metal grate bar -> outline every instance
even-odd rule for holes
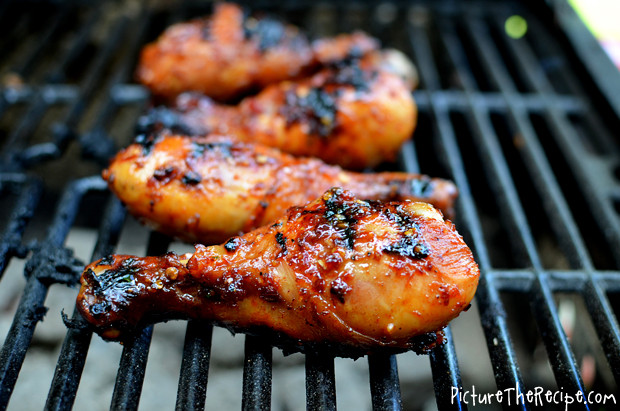
[[[612,293],[616,293],[620,292],[620,271],[614,271],[612,272],[600,272],[593,275],[594,278],[597,284],[604,288],[606,292]]]
[[[53,380],[48,395],[45,407],[46,410],[67,410],[72,408],[75,398],[91,340],[92,332],[86,329],[86,322],[76,310],[70,320],[77,326],[82,326],[78,328],[69,329],[61,350],[61,354],[58,360]]]
[[[134,337],[125,342],[122,354],[112,397],[111,409],[118,410],[136,410],[138,407],[144,379],[153,330],[153,325],[144,328]],[[170,237],[164,235],[157,232],[151,231],[146,253],[146,255],[162,255],[167,251],[171,241]]]
[[[497,287],[492,277],[482,270],[481,278],[476,295],[476,301],[480,308],[481,324],[483,328],[498,389],[503,390],[515,388],[520,391],[517,395],[524,392],[525,388],[517,361],[513,344],[508,330],[507,315],[501,301]],[[527,409],[526,404],[522,404],[521,409]]]
[[[137,410],[143,385],[148,356],[153,330],[153,326],[148,326],[142,330],[136,337],[125,343],[122,353],[111,403],[110,410]]]
[[[576,268],[585,268],[589,274],[593,268],[584,243],[575,222],[555,180],[552,176],[552,171],[541,148],[536,140],[534,131],[530,127],[525,118],[525,112],[517,107],[511,96],[514,91],[509,80],[508,74],[503,72],[503,65],[499,63],[498,56],[493,55],[493,48],[488,44],[489,32],[482,33],[480,21],[468,21],[468,25],[474,39],[474,43],[478,45],[485,58],[483,60],[488,63],[490,73],[495,79],[500,88],[505,94],[514,119],[517,123],[520,134],[526,141],[524,154],[528,155],[528,168],[536,170],[532,172],[543,182],[538,185],[538,190],[545,195],[547,212],[552,219],[553,224],[557,237],[561,239],[572,266]],[[585,300],[595,323],[598,334],[602,341],[606,341],[605,348],[608,358],[616,364],[620,362],[620,335],[617,323],[605,295],[593,281],[589,279]],[[615,371],[616,376],[620,375],[620,371]]]
[[[46,80],[49,83],[59,83],[67,80],[65,73],[69,62],[74,61],[85,47],[91,35],[93,29],[97,21],[101,16],[102,13],[100,4],[94,6],[85,21],[81,23],[79,29],[72,38],[72,41],[69,49],[62,55],[58,57],[57,63],[52,71],[47,75]]]
[[[588,281],[584,296],[584,300],[593,319],[598,334],[611,365],[617,381],[620,381],[620,372],[617,367],[620,363],[620,332],[616,319],[604,293],[591,277]],[[562,244],[570,246],[567,253],[573,266],[580,268],[584,267],[590,275],[593,268],[589,256],[585,253],[586,247],[582,240],[575,223],[570,214],[567,204],[563,200],[554,179],[551,186],[548,182],[542,189],[552,200],[547,214],[562,220],[555,225],[558,231],[557,236],[564,240]],[[530,167],[542,167],[546,165],[545,156],[534,140],[533,130],[524,131],[521,126],[522,135],[527,139],[526,147],[531,150],[538,147],[538,151],[529,162]],[[536,76],[531,73],[527,76],[544,97],[548,93],[553,93],[550,87],[540,86],[545,77],[540,73]],[[520,48],[514,51],[520,59],[523,53],[530,52],[516,42],[508,40],[509,46]],[[477,44],[485,40],[486,32],[477,36],[476,40]],[[544,177],[550,175],[551,171],[546,168],[538,172]],[[500,87],[509,84],[505,74],[500,83]],[[501,71],[501,65],[493,64],[497,71]],[[531,72],[533,68],[525,66],[526,69]],[[548,110],[555,110],[551,105]],[[520,113],[522,118],[524,113]]]
[[[334,357],[326,353],[318,351],[307,352],[305,357],[306,375],[306,402],[308,410],[328,410],[336,411],[336,400],[334,362]]]
[[[618,155],[619,151],[617,140],[611,135],[609,131],[614,129],[613,116],[600,116],[600,110],[601,105],[592,105],[584,101],[583,104],[587,110],[582,114],[592,128],[593,132],[589,137],[599,146],[599,152],[602,153]],[[556,70],[545,76],[550,79],[560,75],[563,83],[566,84],[571,93],[578,96],[583,96],[587,94],[586,91],[590,86],[586,79],[579,74],[569,70],[571,66],[569,62],[565,62],[567,63],[560,66],[565,69],[560,71]],[[541,22],[537,19],[531,19],[530,25],[531,37],[537,40],[530,46],[539,48],[538,55],[549,55],[556,57],[562,55],[557,43],[545,35]],[[546,93],[547,101],[551,100],[558,96],[564,96],[563,91],[558,91],[555,93]],[[602,125],[602,118],[610,122],[609,128]],[[532,88],[536,91],[537,85],[533,83]],[[559,111],[565,111],[563,107],[558,106]],[[620,119],[615,118],[615,124],[617,125]],[[612,80],[611,75],[607,80]]]
[[[581,60],[581,65],[585,66],[588,72],[592,75],[595,86],[602,94],[604,99],[611,106],[614,113],[614,117],[620,118],[620,95],[616,92],[620,86],[620,80],[617,76],[617,72],[616,68],[594,36],[582,23],[580,18],[569,2],[560,2],[556,4],[554,17],[565,29],[563,33],[571,43],[573,51],[577,53],[577,58]]]
[[[54,375],[48,395],[45,410],[63,410],[70,409],[73,405],[86,359],[92,335],[92,331],[87,326],[86,322],[75,308],[70,321],[72,326],[68,329],[66,337],[63,342]],[[104,257],[112,252],[118,240],[126,214],[125,209],[116,198],[112,198],[107,206],[98,234],[97,243],[91,257],[92,261]]]
[[[399,158],[400,168],[407,172],[419,174],[421,171],[417,159],[416,148],[412,142],[406,142],[402,147],[399,153]]]
[[[479,51],[488,73],[498,86],[505,97],[510,114],[510,118],[516,126],[519,134],[526,142],[519,154],[524,156],[536,187],[544,200],[542,205],[546,210],[558,238],[563,240],[561,244],[565,250],[565,254],[574,268],[592,268],[592,264],[578,229],[551,169],[544,152],[536,137],[536,133],[527,119],[527,113],[514,97],[516,91],[499,57],[490,43],[490,33],[483,30],[484,24],[479,20],[474,18],[465,22],[473,41]]]
[[[460,402],[447,401],[447,393],[451,393],[451,387],[461,387],[460,373],[454,345],[452,341],[452,335],[449,326],[444,329],[445,337],[445,343],[436,347],[431,351],[430,356],[431,368],[433,372],[433,382],[439,409],[467,409],[466,405]],[[404,171],[411,173],[419,173],[420,169],[416,155],[414,144],[409,143],[404,145],[401,151],[400,156]],[[397,369],[393,371],[397,376]]]
[[[132,24],[132,34],[128,48],[119,64],[119,68],[110,77],[109,82],[105,85],[105,89],[109,91],[109,98],[105,101],[104,105],[99,111],[100,113],[92,128],[87,132],[80,135],[80,143],[87,157],[92,157],[107,165],[108,160],[117,150],[112,139],[105,133],[105,125],[109,124],[118,107],[118,101],[113,98],[115,89],[122,81],[129,79],[130,75],[130,68],[140,45],[142,44],[146,31],[147,24],[150,19],[149,13],[142,12],[138,21]]]
[[[15,204],[10,211],[10,219],[5,230],[0,237],[0,280],[12,255],[20,254],[21,240],[26,224],[34,214],[34,210],[39,200],[42,189],[42,185],[40,180],[20,174],[0,174],[0,194],[5,197],[8,192],[18,196]]]
[[[12,71],[22,77],[26,77],[29,76],[35,62],[42,52],[50,45],[56,32],[61,28],[66,21],[69,13],[67,7],[64,7],[50,18],[51,22],[47,28],[38,38],[37,42],[33,43],[29,50],[26,52],[24,57],[21,62],[15,65]]]
[[[489,184],[496,197],[500,213],[506,226],[511,235],[514,257],[518,261],[541,268],[541,264],[526,216],[521,206],[520,200],[500,145],[495,134],[488,115],[476,101],[470,99],[470,106],[465,114],[470,126],[476,147],[479,151],[481,158],[481,162],[489,177]],[[453,50],[452,46],[447,50]]]
[[[23,168],[28,156],[24,155],[23,153],[28,142],[34,133],[39,123],[51,105],[72,100],[75,96],[75,89],[68,87],[42,87],[34,90],[33,93],[28,95],[29,104],[26,112],[21,116],[21,120],[12,130],[3,146],[1,154],[2,160],[0,163],[0,169],[7,171],[19,171]],[[4,108],[0,107],[0,114]]]
[[[490,262],[480,223],[467,178],[454,131],[449,125],[450,121],[448,113],[449,108],[443,100],[429,93],[430,106],[441,142],[442,159],[447,165],[459,189],[458,211],[457,216],[461,222],[460,227],[466,231],[462,234],[472,237],[469,243],[473,249],[481,269],[481,277],[476,296],[476,300],[480,307],[481,323],[484,329],[496,381],[499,389],[506,389],[524,386],[516,360],[506,321],[507,316],[503,307],[496,288],[491,279],[486,274],[490,267]],[[408,28],[412,49],[420,75],[427,89],[434,92],[440,85],[427,34],[423,26],[411,24]]]
[[[128,41],[127,50],[118,65],[119,65],[118,69],[112,74],[106,88],[110,90],[112,95],[114,95],[115,88],[123,81],[131,79],[131,73],[132,63],[136,57],[137,54],[140,47],[144,42],[147,27],[152,18],[151,13],[146,10],[142,10],[137,21],[132,22],[132,27],[130,39]]]
[[[68,234],[74,219],[78,212],[81,200],[88,192],[105,190],[107,184],[98,176],[96,177],[89,177],[81,179],[69,184],[59,203],[58,209],[48,231],[46,243],[58,247],[62,246],[66,237]]]
[[[620,383],[620,332],[616,318],[603,289],[590,275],[589,277],[583,297],[596,329],[599,338],[617,383]],[[618,278],[614,279],[618,284]]]
[[[398,374],[397,363],[395,355],[373,354],[368,356],[370,380],[370,387],[373,410],[377,411],[402,410],[402,404],[400,386]]]
[[[63,123],[67,125],[68,128],[74,128],[85,107],[85,102],[92,97],[96,88],[100,86],[100,80],[104,71],[108,68],[108,64],[112,59],[114,53],[118,51],[118,47],[129,23],[129,19],[123,15],[110,29],[110,36],[102,48],[97,54],[97,57],[90,67],[85,78],[80,85],[80,93],[79,98],[76,103],[70,110],[70,112]]]
[[[541,275],[537,275],[535,280],[533,293],[530,296],[530,306],[537,321],[537,324],[547,351],[550,363],[559,386],[572,392],[581,392],[586,399],[586,391],[577,365],[569,343],[561,324],[554,304],[553,297],[545,278]],[[583,404],[583,409],[589,409],[588,404]]]
[[[496,92],[482,92],[472,89],[467,94],[460,90],[437,90],[433,92],[436,98],[442,99],[449,105],[455,109],[461,111],[466,109],[469,103],[470,98],[468,94],[479,104],[491,112],[505,113],[508,109],[505,94]],[[532,93],[515,94],[509,96],[517,101],[519,107],[528,112],[536,114],[544,113],[547,108],[551,104],[569,115],[585,115],[588,111],[583,101],[572,96],[566,96],[562,95],[550,96],[548,100],[544,101],[539,98],[538,94]],[[424,92],[417,90],[413,92],[417,107],[425,112],[429,107],[429,102]]]
[[[95,60],[89,69],[85,78],[79,88],[79,93],[78,97],[70,107],[68,113],[57,128],[54,131],[53,141],[39,144],[29,147],[22,151],[22,158],[29,164],[34,164],[45,160],[59,157],[64,151],[70,139],[74,138],[76,131],[77,125],[87,105],[87,101],[92,97],[95,90],[100,84],[100,80],[105,69],[116,51],[128,24],[128,19],[125,17],[121,17],[110,30],[110,35],[109,39],[98,53]]]
[[[245,336],[245,355],[243,379],[242,409],[246,411],[257,410],[267,410],[271,409],[272,361],[272,347],[261,338],[248,335]]]
[[[560,279],[558,282],[565,288],[570,287],[574,284],[579,285],[581,280],[585,288],[590,277],[594,280],[593,281],[608,292],[620,292],[620,271],[599,271],[593,274],[583,274],[572,272],[553,272],[553,276]],[[550,276],[550,280],[554,279]],[[559,289],[559,285],[555,287]]]
[[[487,277],[492,278],[496,288],[501,291],[512,292],[516,292],[525,294],[531,290],[534,279],[534,273],[530,270],[509,270],[505,271],[499,270],[495,270],[487,273]],[[552,284],[556,284],[562,288],[565,284],[561,279],[556,282],[551,281]],[[578,287],[582,284],[578,279],[570,284],[573,287]],[[554,274],[549,274],[552,279]]]
[[[28,98],[31,102],[28,111],[23,117],[22,123],[12,130],[12,132],[3,149],[3,161],[5,169],[21,169],[24,163],[30,165],[48,158],[55,158],[62,154],[67,139],[70,135],[67,123],[71,118],[71,114],[63,124],[54,131],[55,141],[51,143],[43,143],[27,148],[25,146],[48,107],[52,103],[48,89],[38,89],[35,95]],[[64,70],[67,62],[74,58],[84,46],[87,40],[87,35],[92,31],[93,23],[101,15],[95,10],[78,34],[77,40],[65,54],[59,57],[59,62],[48,76],[50,81],[64,79]],[[92,73],[92,83],[101,76],[101,72]],[[71,111],[79,115],[77,108],[79,101],[74,99],[75,103]],[[99,65],[102,70],[105,65],[103,60]],[[80,91],[86,89],[81,86]],[[112,52],[111,47],[108,54]]]
[[[438,408],[442,410],[467,410],[467,405],[458,401],[453,401],[451,394],[454,387],[462,388],[462,384],[454,345],[451,332],[450,327],[445,327],[444,332],[446,341],[443,345],[431,351],[430,356],[434,387]]]
[[[45,407],[48,410],[63,410],[70,409],[73,405],[88,352],[92,335],[92,331],[87,327],[87,323],[77,310],[74,310],[70,321],[73,326],[67,330],[67,335],[63,342]],[[125,219],[125,209],[116,198],[112,198],[107,207],[100,227],[96,245],[91,258],[93,261],[112,253]]]
[[[585,163],[597,161],[590,156],[563,115],[557,108],[548,103],[546,117],[552,129],[552,136],[558,141],[558,145],[562,151],[564,156],[572,166],[575,176],[579,182],[579,187],[584,193],[584,197],[593,211],[592,215],[597,216],[596,220],[605,236],[611,247],[616,262],[620,267],[620,220],[610,201],[609,195],[596,181],[601,177],[593,174],[594,170],[592,167],[586,168]],[[522,42],[506,42],[510,50],[517,56],[516,60],[520,69],[532,83],[543,100],[546,96],[555,94],[545,75],[541,72],[531,49]],[[600,173],[601,169],[597,167],[596,174]]]
[[[38,92],[38,95],[32,97],[32,103],[22,118],[22,121],[13,129],[11,134],[4,145],[2,152],[2,169],[8,171],[18,171],[22,169],[22,152],[32,134],[41,120],[47,109],[47,105],[43,98],[42,94]]]
[[[178,388],[176,406],[176,410],[204,410],[205,404],[209,367],[211,354],[212,324],[208,322],[194,320],[190,320],[187,326]]]
[[[446,135],[452,137],[449,139],[451,144],[445,143],[441,146],[443,150],[441,160],[448,163],[448,167],[459,190],[459,198],[457,202],[457,206],[461,212],[457,213],[457,220],[461,214],[465,216],[464,223],[469,222],[471,218],[478,220],[474,202],[464,169],[461,155],[452,130],[446,126],[450,121],[447,110],[449,106],[441,94],[436,94],[436,90],[440,87],[437,69],[433,63],[433,57],[429,40],[424,27],[410,24],[408,28],[409,39],[422,82],[426,85],[426,90],[421,90],[415,95],[427,96],[423,99],[428,102],[428,108],[436,117],[434,124],[438,127],[437,131],[440,136]],[[490,266],[486,245],[479,224],[467,224],[467,235],[472,236],[473,248],[480,266],[485,267]]]
[[[620,273],[614,272],[592,274],[588,273],[571,271],[567,272],[552,271],[552,272],[540,274],[545,277],[545,283],[551,292],[577,293],[581,294],[591,316],[614,377],[618,382],[619,364],[618,344],[616,340],[617,332],[615,314],[606,296],[607,292],[620,292]],[[498,290],[517,292],[524,294],[531,294],[536,282],[537,274],[531,271],[509,272],[495,271],[486,273],[486,278],[492,278]]]
[[[21,124],[14,128],[3,150],[5,156],[3,160],[3,164],[12,164],[4,168],[21,168],[19,164],[15,164],[16,159],[10,157],[15,155],[18,151],[23,150],[27,141],[27,136],[30,136],[43,115],[49,104],[54,102],[50,100],[51,94],[45,89],[37,89],[34,95],[29,97],[30,104],[29,111],[24,115],[24,119]],[[70,49],[62,55],[58,56],[59,62],[53,69],[48,76],[48,81],[60,80],[64,78],[64,70],[67,62],[74,58],[83,47],[87,39],[87,34],[91,31],[95,21],[100,17],[98,10],[94,10],[89,20],[84,23]],[[20,152],[20,158],[23,157]],[[51,25],[55,26],[56,22]]]
[[[600,292],[620,292],[620,272],[614,271],[590,273],[575,271],[566,271],[552,270],[543,272],[547,279],[547,283],[553,292],[572,293],[586,294],[590,279],[600,288]],[[492,278],[497,289],[502,291],[522,293],[529,293],[532,289],[536,274],[529,270],[495,270],[487,272],[487,278]],[[606,298],[602,301],[608,301]]]
[[[506,160],[496,139],[487,115],[472,102],[472,107],[469,114],[472,118],[473,134],[484,160],[483,165],[488,166],[487,171],[493,181],[497,182],[494,191],[501,201],[500,211],[506,210],[510,212],[505,216],[512,229],[512,239],[519,240],[515,244],[533,266],[539,275],[542,268],[532,235],[507,166]],[[585,394],[583,384],[566,336],[561,326],[549,287],[541,277],[537,274],[530,304],[549,355],[549,359],[559,385],[569,389],[575,392],[580,391]],[[445,44],[449,53],[458,57],[460,48],[457,42],[446,38]],[[466,90],[470,85],[463,81]],[[461,67],[461,72],[466,69]]]
[[[47,287],[39,281],[34,275],[27,283],[27,288],[22,297],[15,315],[14,320],[1,351],[0,352],[0,409],[6,408],[30,343],[37,322],[41,320],[46,311],[43,305],[47,292]]]
[[[480,307],[481,323],[484,329],[496,381],[500,390],[524,386],[514,353],[506,322],[506,315],[493,280],[485,275],[491,264],[490,263],[480,223],[465,171],[453,128],[448,127],[450,120],[448,113],[449,108],[442,99],[436,98],[434,94],[429,94],[430,105],[442,144],[441,148],[444,152],[443,157],[459,189],[458,214],[461,227],[465,229],[464,235],[469,235],[479,265],[482,273],[476,294],[476,300]],[[411,24],[409,28],[409,36],[420,75],[427,89],[434,92],[439,86],[438,72],[433,63],[433,58],[428,37],[424,27]]]
[[[28,278],[25,290],[21,298],[7,337],[0,353],[0,409],[5,408],[8,403],[36,326],[46,313],[44,303],[53,272],[58,264],[63,264],[70,266],[73,262],[65,260],[70,256],[62,252],[62,246],[72,223],[79,209],[79,205],[84,195],[100,181],[100,179],[85,179],[76,181],[68,186],[61,199],[45,240],[40,249],[36,250],[26,266],[26,274]]]

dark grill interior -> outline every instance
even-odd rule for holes
[[[522,393],[539,386],[573,394],[579,391],[618,395],[620,372],[620,332],[617,319],[620,284],[620,191],[619,115],[620,77],[567,5],[520,2],[443,2],[343,3],[336,6],[317,2],[253,3],[252,8],[273,12],[319,36],[362,28],[410,56],[419,70],[421,84],[415,95],[421,114],[414,140],[405,146],[397,163],[383,166],[452,179],[460,189],[455,224],[473,250],[483,273],[473,308],[446,330],[447,343],[429,354],[430,371],[411,383],[402,374],[414,365],[407,356],[375,355],[355,362],[367,361],[366,396],[374,409],[428,409],[425,391],[433,385],[438,409],[463,409],[473,404],[452,400],[451,387],[470,388],[486,378],[489,384],[475,389],[490,392],[518,387]],[[209,12],[208,3],[132,2],[4,2],[0,7],[0,81],[0,207],[0,309],[3,344],[0,354],[0,409],[23,409],[13,395],[32,378],[22,366],[36,350],[56,364],[55,373],[38,391],[45,409],[68,409],[89,385],[80,380],[97,350],[93,346],[97,341],[73,309],[76,283],[84,264],[113,252],[159,254],[183,246],[139,226],[110,194],[98,174],[109,157],[132,140],[135,120],[149,104],[148,91],[131,82],[139,47],[155,38],[168,24]],[[216,330],[206,323],[189,321],[184,332],[176,398],[177,409],[203,409],[220,375],[210,365],[224,349],[211,344]],[[108,360],[115,379],[110,400],[112,409],[136,409],[143,390],[157,394],[157,378],[144,381],[148,364],[162,360],[148,355],[153,335],[162,325],[146,328],[136,340],[123,346],[121,355]],[[246,337],[240,398],[243,409],[291,409],[272,395],[283,363],[275,358],[277,351],[256,337]],[[336,383],[339,359],[321,351],[305,356],[305,398],[299,398],[293,409],[349,409],[340,394],[347,381]],[[504,21],[517,13],[529,23],[525,37],[513,40],[504,33]],[[67,243],[76,232],[89,233],[93,245],[85,252]],[[45,306],[49,292],[60,289],[70,297],[57,308]],[[63,334],[62,345],[45,339],[45,326],[53,321]],[[102,371],[92,384],[104,386],[106,373]],[[600,404],[578,405],[581,409],[598,409]],[[68,329],[59,320],[64,307]],[[493,402],[488,410],[508,404]],[[535,408],[531,403],[516,408]]]

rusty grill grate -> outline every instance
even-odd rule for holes
[[[421,114],[414,140],[405,146],[397,163],[384,166],[453,179],[460,189],[455,223],[475,253],[483,274],[473,310],[463,315],[477,319],[469,332],[483,335],[479,371],[492,376],[493,391],[514,389],[521,394],[542,384],[548,389],[587,395],[591,392],[617,394],[620,377],[620,332],[617,319],[620,284],[620,146],[617,134],[620,124],[620,76],[567,5],[561,1],[533,5],[528,2],[413,2],[363,3],[267,2],[253,3],[251,7],[280,15],[317,36],[362,28],[409,55],[418,67],[421,83],[415,95]],[[29,377],[20,373],[37,327],[46,314],[46,299],[50,287],[75,285],[83,263],[115,252],[129,221],[121,204],[109,195],[98,173],[109,157],[132,139],[135,121],[148,105],[148,92],[131,81],[139,48],[171,23],[209,12],[209,5],[187,2],[13,2],[0,5],[1,80],[0,101],[0,292],[10,276],[26,276],[23,288],[0,308],[12,316],[0,355],[0,409],[20,405],[9,402],[16,387]],[[71,409],[74,403],[93,337],[69,301],[65,304],[71,326],[55,354],[56,370],[47,387],[46,409]],[[185,333],[176,400],[177,409],[204,409],[207,392],[213,328],[208,324],[190,320]],[[468,354],[467,339],[450,327],[446,331],[447,343],[428,355],[438,409],[466,409],[473,399],[452,397],[454,386],[467,390],[475,380],[461,366]],[[111,400],[111,409],[138,409],[154,326],[123,347]],[[422,388],[401,385],[396,356],[378,355],[367,358],[370,403],[375,410],[415,409],[407,400],[422,394]],[[241,397],[242,409],[269,409],[272,405],[273,348],[256,338],[247,336]],[[305,399],[300,399],[302,409],[336,409],[337,401],[335,358],[327,352],[316,352],[305,356]],[[96,242],[90,255],[77,255],[65,242],[75,227],[96,230]],[[504,32],[504,23],[510,15],[524,16],[529,28],[523,39],[512,39]],[[145,245],[146,254],[164,254],[172,244],[169,238],[151,232]],[[542,380],[535,370],[539,362],[551,377]],[[24,270],[10,270],[12,264],[22,261]],[[580,409],[597,409],[595,404],[578,404]],[[516,408],[536,408],[526,401]]]

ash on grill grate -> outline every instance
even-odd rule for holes
[[[454,180],[460,191],[455,223],[476,255],[483,274],[474,306],[446,329],[446,343],[425,357],[410,353],[353,360],[332,357],[330,353],[285,356],[258,340],[198,322],[172,322],[147,328],[137,340],[123,347],[94,338],[73,309],[77,289],[54,281],[40,265],[26,278],[26,265],[33,260],[54,262],[68,282],[73,257],[85,262],[113,252],[139,254],[192,250],[187,246],[150,232],[128,216],[97,175],[109,156],[132,140],[136,119],[148,105],[149,93],[131,80],[140,46],[154,39],[169,24],[209,12],[212,5],[199,2],[6,2],[0,4],[0,47],[6,51],[0,59],[0,285],[0,409],[136,408],[247,409],[461,409],[471,405],[472,398],[452,398],[453,387],[485,393],[521,388],[522,392],[539,387],[572,395],[577,392],[614,395],[620,402],[620,333],[618,325],[620,282],[620,149],[617,136],[620,109],[612,95],[620,95],[620,77],[600,55],[567,3],[560,1],[551,6],[524,2],[349,2],[334,4],[309,2],[255,2],[250,7],[274,13],[320,37],[361,28],[412,57],[419,71],[420,87],[414,94],[420,113],[415,139],[404,147],[398,162],[380,167],[419,172]],[[504,34],[505,18],[517,14],[525,18],[529,29],[523,38],[513,39]],[[76,327],[68,329],[62,324],[62,310]],[[487,408],[496,410],[507,404],[494,401]],[[580,405],[595,410],[601,404]]]

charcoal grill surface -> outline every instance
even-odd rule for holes
[[[366,363],[366,385],[360,395],[375,409],[472,409],[472,398],[453,399],[454,389],[524,393],[537,387],[569,394],[612,394],[619,402],[620,336],[617,319],[620,284],[620,147],[617,134],[620,124],[620,77],[565,2],[441,2],[379,3],[253,2],[251,8],[274,13],[320,36],[361,28],[410,56],[419,70],[420,86],[414,93],[421,114],[414,140],[403,148],[398,162],[382,166],[453,179],[460,189],[455,223],[474,252],[483,273],[473,308],[446,329],[446,343],[423,358],[429,374],[417,370],[419,357],[377,355],[356,361]],[[83,264],[113,252],[159,254],[183,245],[140,227],[110,194],[98,174],[110,156],[131,141],[136,120],[149,104],[148,92],[133,82],[132,75],[140,47],[157,36],[169,24],[209,12],[210,4],[185,2],[8,2],[0,4],[0,81],[0,298],[0,330],[4,339],[0,355],[0,409],[22,409],[25,387],[33,377],[28,358],[44,358],[55,370],[41,390],[39,409],[69,409],[75,405],[119,409],[137,409],[146,391],[154,403],[165,404],[162,380],[146,378],[147,366],[162,361],[161,350],[148,356],[154,336],[164,325],[151,326],[107,360],[113,372],[96,371],[83,378],[101,351],[99,337],[93,336],[73,309],[78,277]],[[278,351],[257,338],[247,336],[238,399],[243,409],[347,409],[358,402],[342,402],[347,380],[336,384],[340,359],[321,351],[303,356],[305,398],[286,404],[272,393],[289,390],[275,383],[285,381]],[[208,405],[220,375],[210,365],[224,352],[213,337],[219,330],[199,321],[184,322],[178,350],[178,389],[171,403],[179,409],[201,409]],[[523,39],[507,37],[503,23],[512,15],[524,16],[529,28]],[[80,402],[88,387],[110,386],[109,404]],[[48,309],[46,299],[56,289],[66,298],[61,306]],[[59,341],[45,337],[49,323],[63,334]],[[573,409],[600,409],[602,404],[579,404]],[[425,391],[433,385],[436,398],[425,402]],[[534,404],[513,402],[511,406],[522,409],[536,408]],[[493,410],[508,405],[506,399],[486,406]],[[91,243],[82,243],[76,233],[88,233]],[[62,325],[60,308],[64,309],[66,328]]]

